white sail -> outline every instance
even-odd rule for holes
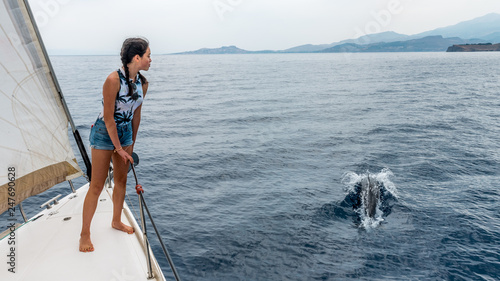
[[[43,46],[36,34],[36,29],[31,22],[28,9],[23,0],[1,0],[0,5],[0,156],[0,213],[4,212],[9,207],[9,197],[15,194],[15,198],[10,200],[16,204],[29,197],[40,193],[61,182],[80,176],[82,172],[77,163],[69,142],[68,133],[68,119],[66,115],[54,80],[50,72],[49,62],[45,58]],[[10,166],[15,170],[15,193],[8,194],[9,179],[8,175]]]

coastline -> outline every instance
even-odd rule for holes
[[[454,45],[449,47],[446,52],[483,52],[500,51],[500,43],[495,44],[489,43],[481,43],[477,44],[472,44]]]

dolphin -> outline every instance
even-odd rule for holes
[[[374,218],[377,209],[377,205],[379,201],[380,197],[380,188],[377,180],[371,179],[369,173],[366,178],[361,181],[361,194],[364,205],[364,210],[366,215],[371,218]]]

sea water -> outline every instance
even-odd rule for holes
[[[500,53],[367,53],[359,54],[167,55],[154,55],[150,71],[142,73],[151,81],[142,110],[142,120],[135,148],[140,157],[139,180],[146,190],[145,197],[182,280],[498,280],[500,276],[500,80]],[[78,128],[87,147],[89,128],[101,109],[101,88],[108,74],[120,65],[118,56],[52,56],[56,73]],[[351,179],[372,173],[390,187],[394,196],[386,204],[388,212],[378,210],[375,222],[361,223],[360,213],[344,202],[351,192]],[[69,189],[64,185],[28,200],[26,204],[36,206],[54,193]],[[158,242],[153,239],[152,245],[166,275],[172,279]],[[137,212],[133,178],[129,178],[129,194]]]

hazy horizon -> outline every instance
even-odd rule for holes
[[[452,25],[492,13],[500,13],[500,0],[483,0],[479,6],[477,1],[466,0],[456,1],[445,0],[437,2],[428,0],[360,0],[355,3],[321,0],[311,0],[307,2],[302,0],[274,1],[252,0],[176,0],[166,1],[144,0],[139,3],[128,0],[108,0],[104,1],[90,0],[31,0],[29,1],[49,53],[57,55],[109,55],[118,53],[124,39],[133,36],[143,36],[149,39],[153,54],[167,54],[233,45],[249,51],[266,50],[282,50],[306,44],[328,44],[348,39],[354,39],[364,35],[390,31],[407,35],[412,35],[435,29]]]

